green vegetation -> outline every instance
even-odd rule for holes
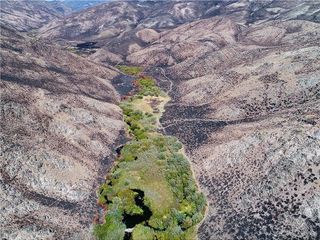
[[[115,66],[121,71],[126,74],[129,75],[137,76],[138,74],[142,72],[142,68],[141,67],[133,66],[119,65]]]
[[[98,240],[118,240],[123,239],[125,234],[124,232],[126,227],[122,222],[122,218],[123,210],[121,206],[121,199],[119,198],[115,198],[112,203],[108,205],[108,210],[107,214],[105,218],[106,223],[101,225],[95,225],[94,233]]]
[[[154,239],[154,237],[155,233],[153,229],[150,228],[139,224],[134,229],[132,237],[133,240],[150,240]]]
[[[169,240],[195,239],[196,225],[202,220],[206,204],[204,196],[198,190],[187,160],[182,151],[182,145],[175,137],[165,136],[157,132],[157,123],[159,119],[162,105],[166,100],[165,95],[156,85],[153,79],[149,77],[137,79],[138,93],[121,103],[125,121],[132,140],[122,148],[120,155],[105,184],[100,187],[98,194],[100,204],[107,204],[108,207],[105,224],[95,226],[95,234],[98,239],[123,239],[124,234],[126,217],[133,216],[138,219],[134,226],[132,236],[133,240],[150,240],[154,239]],[[137,202],[138,191],[142,191],[144,195],[142,200],[143,204]],[[150,216],[145,216],[148,209]]]
[[[149,77],[142,77],[137,80],[137,84],[139,89],[138,95],[147,96],[158,96],[162,94],[160,93],[165,94],[161,92],[160,88],[156,86],[154,79],[153,79]]]

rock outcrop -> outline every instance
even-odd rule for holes
[[[1,151],[0,194],[1,198],[0,233],[1,239],[91,239],[90,228],[94,220],[97,208],[95,191],[101,182],[112,162],[113,150],[123,126],[121,111],[117,105],[119,97],[109,81],[118,74],[115,70],[98,65],[74,54],[64,51],[44,41],[39,41],[25,37],[13,31],[2,26],[1,47],[2,68],[1,73]]]
[[[136,36],[145,43],[150,43],[159,39],[160,35],[158,32],[152,29],[146,29],[148,28],[140,30],[136,34]]]

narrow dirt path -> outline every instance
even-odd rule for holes
[[[169,82],[169,88],[166,92],[169,96],[171,92],[172,92],[173,86],[173,81],[169,78],[168,78],[166,74],[165,69],[164,69],[160,67],[161,68],[159,68],[163,77],[164,77],[167,82]],[[164,81],[161,79],[159,79],[159,81]]]

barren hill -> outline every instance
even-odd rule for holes
[[[117,1],[103,4],[69,16],[64,19],[56,19],[40,29],[40,37],[53,39],[69,46],[76,46],[77,44],[87,42],[95,44],[97,54],[91,58],[100,62],[115,63],[124,62],[127,55],[140,50],[158,40],[163,31],[174,28],[182,24],[199,20],[215,16],[226,17],[231,20],[245,26],[255,23],[265,22],[272,20],[280,20],[303,19],[319,22],[320,18],[319,11],[320,3],[316,1],[302,1],[298,0],[290,1],[278,1],[270,0],[266,1],[232,0],[217,0],[213,1]]]
[[[1,149],[0,194],[1,198],[0,233],[1,239],[88,239],[90,235],[90,227],[97,210],[95,192],[112,160],[112,153],[116,142],[123,127],[122,114],[117,104],[119,97],[109,81],[118,74],[115,70],[98,65],[71,53],[62,50],[58,47],[44,41],[37,41],[23,36],[7,28],[2,25],[1,48]]]
[[[53,19],[57,19],[62,18],[68,14],[71,13],[71,9],[67,7],[62,3],[58,1],[47,2],[43,0],[32,1],[24,0],[1,0],[0,4],[1,8],[1,23],[4,25],[9,26],[19,31],[28,31],[32,30],[37,29],[46,24]]]

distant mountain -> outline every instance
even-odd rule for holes
[[[42,37],[57,40],[61,40],[69,44],[75,44],[85,42],[95,42],[97,47],[104,47],[103,51],[92,56],[92,59],[103,56],[104,60],[109,62],[116,63],[124,61],[125,56],[143,48],[151,42],[159,38],[161,32],[174,28],[182,24],[216,16],[221,16],[229,19],[244,26],[261,23],[272,20],[284,20],[301,19],[319,22],[318,3],[304,3],[299,0],[287,2],[285,1],[273,1],[265,2],[244,0],[234,1],[215,0],[213,1],[113,1],[70,15],[63,19],[57,19],[44,26],[39,30]]]
[[[74,11],[79,11],[89,7],[96,6],[96,5],[104,3],[109,1],[111,0],[60,0],[61,3],[62,1],[65,5],[66,6],[70,8]]]
[[[36,1],[18,0],[1,0],[0,3],[1,8],[0,9],[1,16],[0,21],[3,25],[12,27],[16,30],[21,31],[27,31],[39,28],[47,23],[52,20],[61,18],[72,12],[71,9],[67,7],[61,2],[56,1],[52,2],[48,2],[43,0]]]
[[[82,42],[97,42],[96,46],[100,47],[103,46],[108,48],[102,52],[97,54],[99,57],[108,55],[108,61],[114,63],[121,62],[127,53],[143,46],[152,39],[157,38],[158,33],[166,29],[171,29],[184,23],[189,22],[217,14],[215,8],[217,2],[209,1],[190,2],[162,1],[112,1],[71,15],[63,19],[58,19],[51,22],[39,30],[42,37],[56,40]],[[146,28],[149,29],[157,29],[155,30],[138,32]]]

